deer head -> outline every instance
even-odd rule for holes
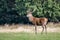
[[[32,12],[30,8],[28,11],[27,9],[27,17],[32,17]]]

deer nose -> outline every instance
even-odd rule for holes
[[[28,15],[27,16],[28,18]]]

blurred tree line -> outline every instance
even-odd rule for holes
[[[33,13],[33,16],[38,17],[47,17],[48,18],[50,22],[56,22],[60,21],[60,0],[0,0],[0,24],[5,24],[6,23],[10,24],[15,23],[29,23],[28,18],[26,16],[27,12],[26,14],[27,9],[32,9]]]

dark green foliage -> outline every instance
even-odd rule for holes
[[[36,17],[46,17],[50,20],[48,21],[59,21],[60,19],[60,18],[57,18],[57,16],[60,17],[60,7],[59,0],[28,0],[30,1],[26,0],[17,0],[15,1],[16,3],[16,9],[18,10],[20,11],[18,11],[20,15],[22,15],[26,14],[26,10],[28,9],[32,9],[33,11],[33,15]]]
[[[16,8],[15,3],[16,5],[15,0],[0,0],[0,24],[5,24],[5,23],[9,24],[16,23],[25,23],[29,22],[25,20],[29,20],[26,18],[28,17],[20,16],[17,11],[19,10],[16,10],[15,6]],[[21,10],[23,8],[24,9],[22,6]],[[24,21],[23,22],[23,20],[24,20]]]
[[[0,0],[0,24],[11,23],[28,23],[29,22],[27,17],[26,16],[27,13],[25,12],[29,9],[32,9],[33,13],[33,16],[38,17],[46,17],[50,20],[49,21],[55,22],[60,21],[60,1],[58,0]],[[25,20],[24,21],[24,19],[25,19]]]

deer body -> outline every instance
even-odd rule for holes
[[[44,28],[47,33],[47,29],[46,25],[48,21],[48,19],[46,18],[38,18],[33,16],[31,12],[30,11],[27,15],[28,18],[30,22],[32,22],[35,26],[35,32],[37,35],[37,25],[41,25],[42,27],[43,28],[41,34],[42,32],[43,34]]]

